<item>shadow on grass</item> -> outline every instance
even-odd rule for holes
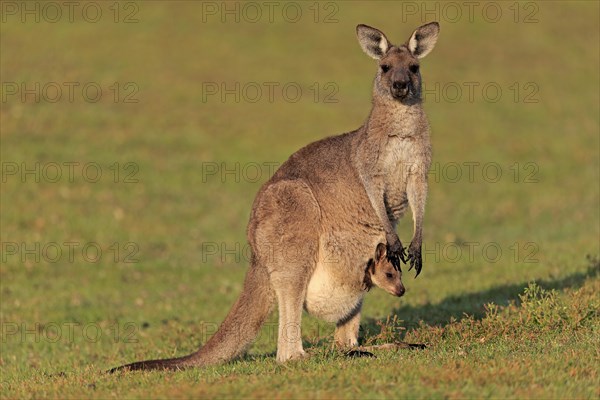
[[[479,292],[453,296],[448,297],[439,303],[416,306],[404,306],[394,309],[390,315],[396,315],[402,320],[407,329],[415,328],[421,320],[429,325],[447,325],[452,319],[459,320],[466,315],[471,315],[478,319],[483,318],[485,314],[484,305],[490,303],[501,305],[508,305],[510,301],[519,301],[519,295],[524,293],[525,289],[532,280],[515,284],[503,285]],[[575,289],[582,286],[587,279],[600,275],[600,259],[588,257],[589,265],[586,270],[574,273],[558,279],[534,280],[541,287],[548,290],[554,289],[559,291],[569,288]],[[318,352],[322,354],[344,354],[344,351],[334,349],[331,335],[313,337],[312,339],[303,338],[303,345],[308,354]],[[384,323],[387,321],[370,318],[365,318],[361,324],[361,332],[359,342],[364,342],[366,336],[376,335],[380,329],[378,322]],[[262,361],[276,358],[276,352],[261,354],[246,354],[239,359],[245,362]],[[352,357],[357,355],[349,353],[345,356]],[[399,339],[403,340],[404,332]]]
[[[439,303],[416,306],[407,305],[394,309],[391,314],[396,315],[405,322],[406,329],[416,327],[420,320],[429,325],[446,325],[452,319],[459,320],[466,315],[471,315],[480,320],[485,314],[484,305],[490,303],[503,306],[508,305],[511,300],[519,301],[518,295],[522,294],[530,281],[515,284],[503,285],[479,292],[450,296]],[[569,288],[579,288],[588,278],[595,277],[600,274],[600,262],[598,258],[588,257],[589,263],[587,270],[574,273],[559,279],[549,280],[534,280],[538,285],[545,289],[563,290]],[[379,332],[378,319],[368,318],[363,321],[361,328],[370,333]]]

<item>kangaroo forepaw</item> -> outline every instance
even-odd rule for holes
[[[410,263],[409,271],[414,267],[416,272],[415,279],[419,275],[422,269],[422,256],[421,245],[416,246],[411,245],[408,250],[408,260]]]
[[[407,256],[405,251],[399,239],[390,243],[388,242],[386,253],[389,261],[391,262],[395,269],[401,271],[401,266],[400,261],[405,264],[407,263]]]

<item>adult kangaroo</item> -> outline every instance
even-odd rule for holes
[[[345,346],[356,346],[364,288],[365,268],[379,242],[387,243],[387,256],[400,272],[400,259],[420,274],[423,217],[427,192],[427,176],[431,160],[431,150],[428,124],[421,102],[421,77],[418,62],[434,48],[439,32],[438,22],[432,22],[417,28],[404,45],[392,45],[381,31],[365,25],[357,25],[358,42],[366,54],[379,61],[374,83],[372,109],[364,125],[354,131],[314,142],[294,153],[259,190],[254,202],[247,231],[247,238],[252,250],[251,264],[246,276],[242,293],[216,333],[195,353],[175,359],[141,361],[110,370],[173,369],[222,363],[241,355],[256,337],[261,326],[268,317],[276,299],[278,304],[279,320],[277,361],[282,362],[304,356],[300,332],[302,309],[323,319],[337,324],[335,335],[336,342]],[[396,223],[410,205],[415,226],[412,240],[406,251],[395,231]]]

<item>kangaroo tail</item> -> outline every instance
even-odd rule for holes
[[[162,370],[169,369],[174,370],[192,367],[220,364],[231,360],[241,355],[258,335],[259,331],[271,312],[275,296],[269,280],[268,272],[264,266],[258,264],[253,256],[251,265],[246,276],[242,293],[217,331],[204,346],[197,351],[189,355],[176,358],[141,361],[114,368],[107,372],[111,373],[122,370]]]

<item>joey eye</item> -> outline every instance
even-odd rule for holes
[[[389,280],[390,279],[393,277],[393,274],[388,272],[387,274],[386,272],[386,276]]]
[[[415,74],[419,72],[419,65],[415,64],[409,67],[410,72]]]
[[[390,66],[388,65],[381,65],[381,69],[383,73],[385,73],[389,71],[390,70]]]

